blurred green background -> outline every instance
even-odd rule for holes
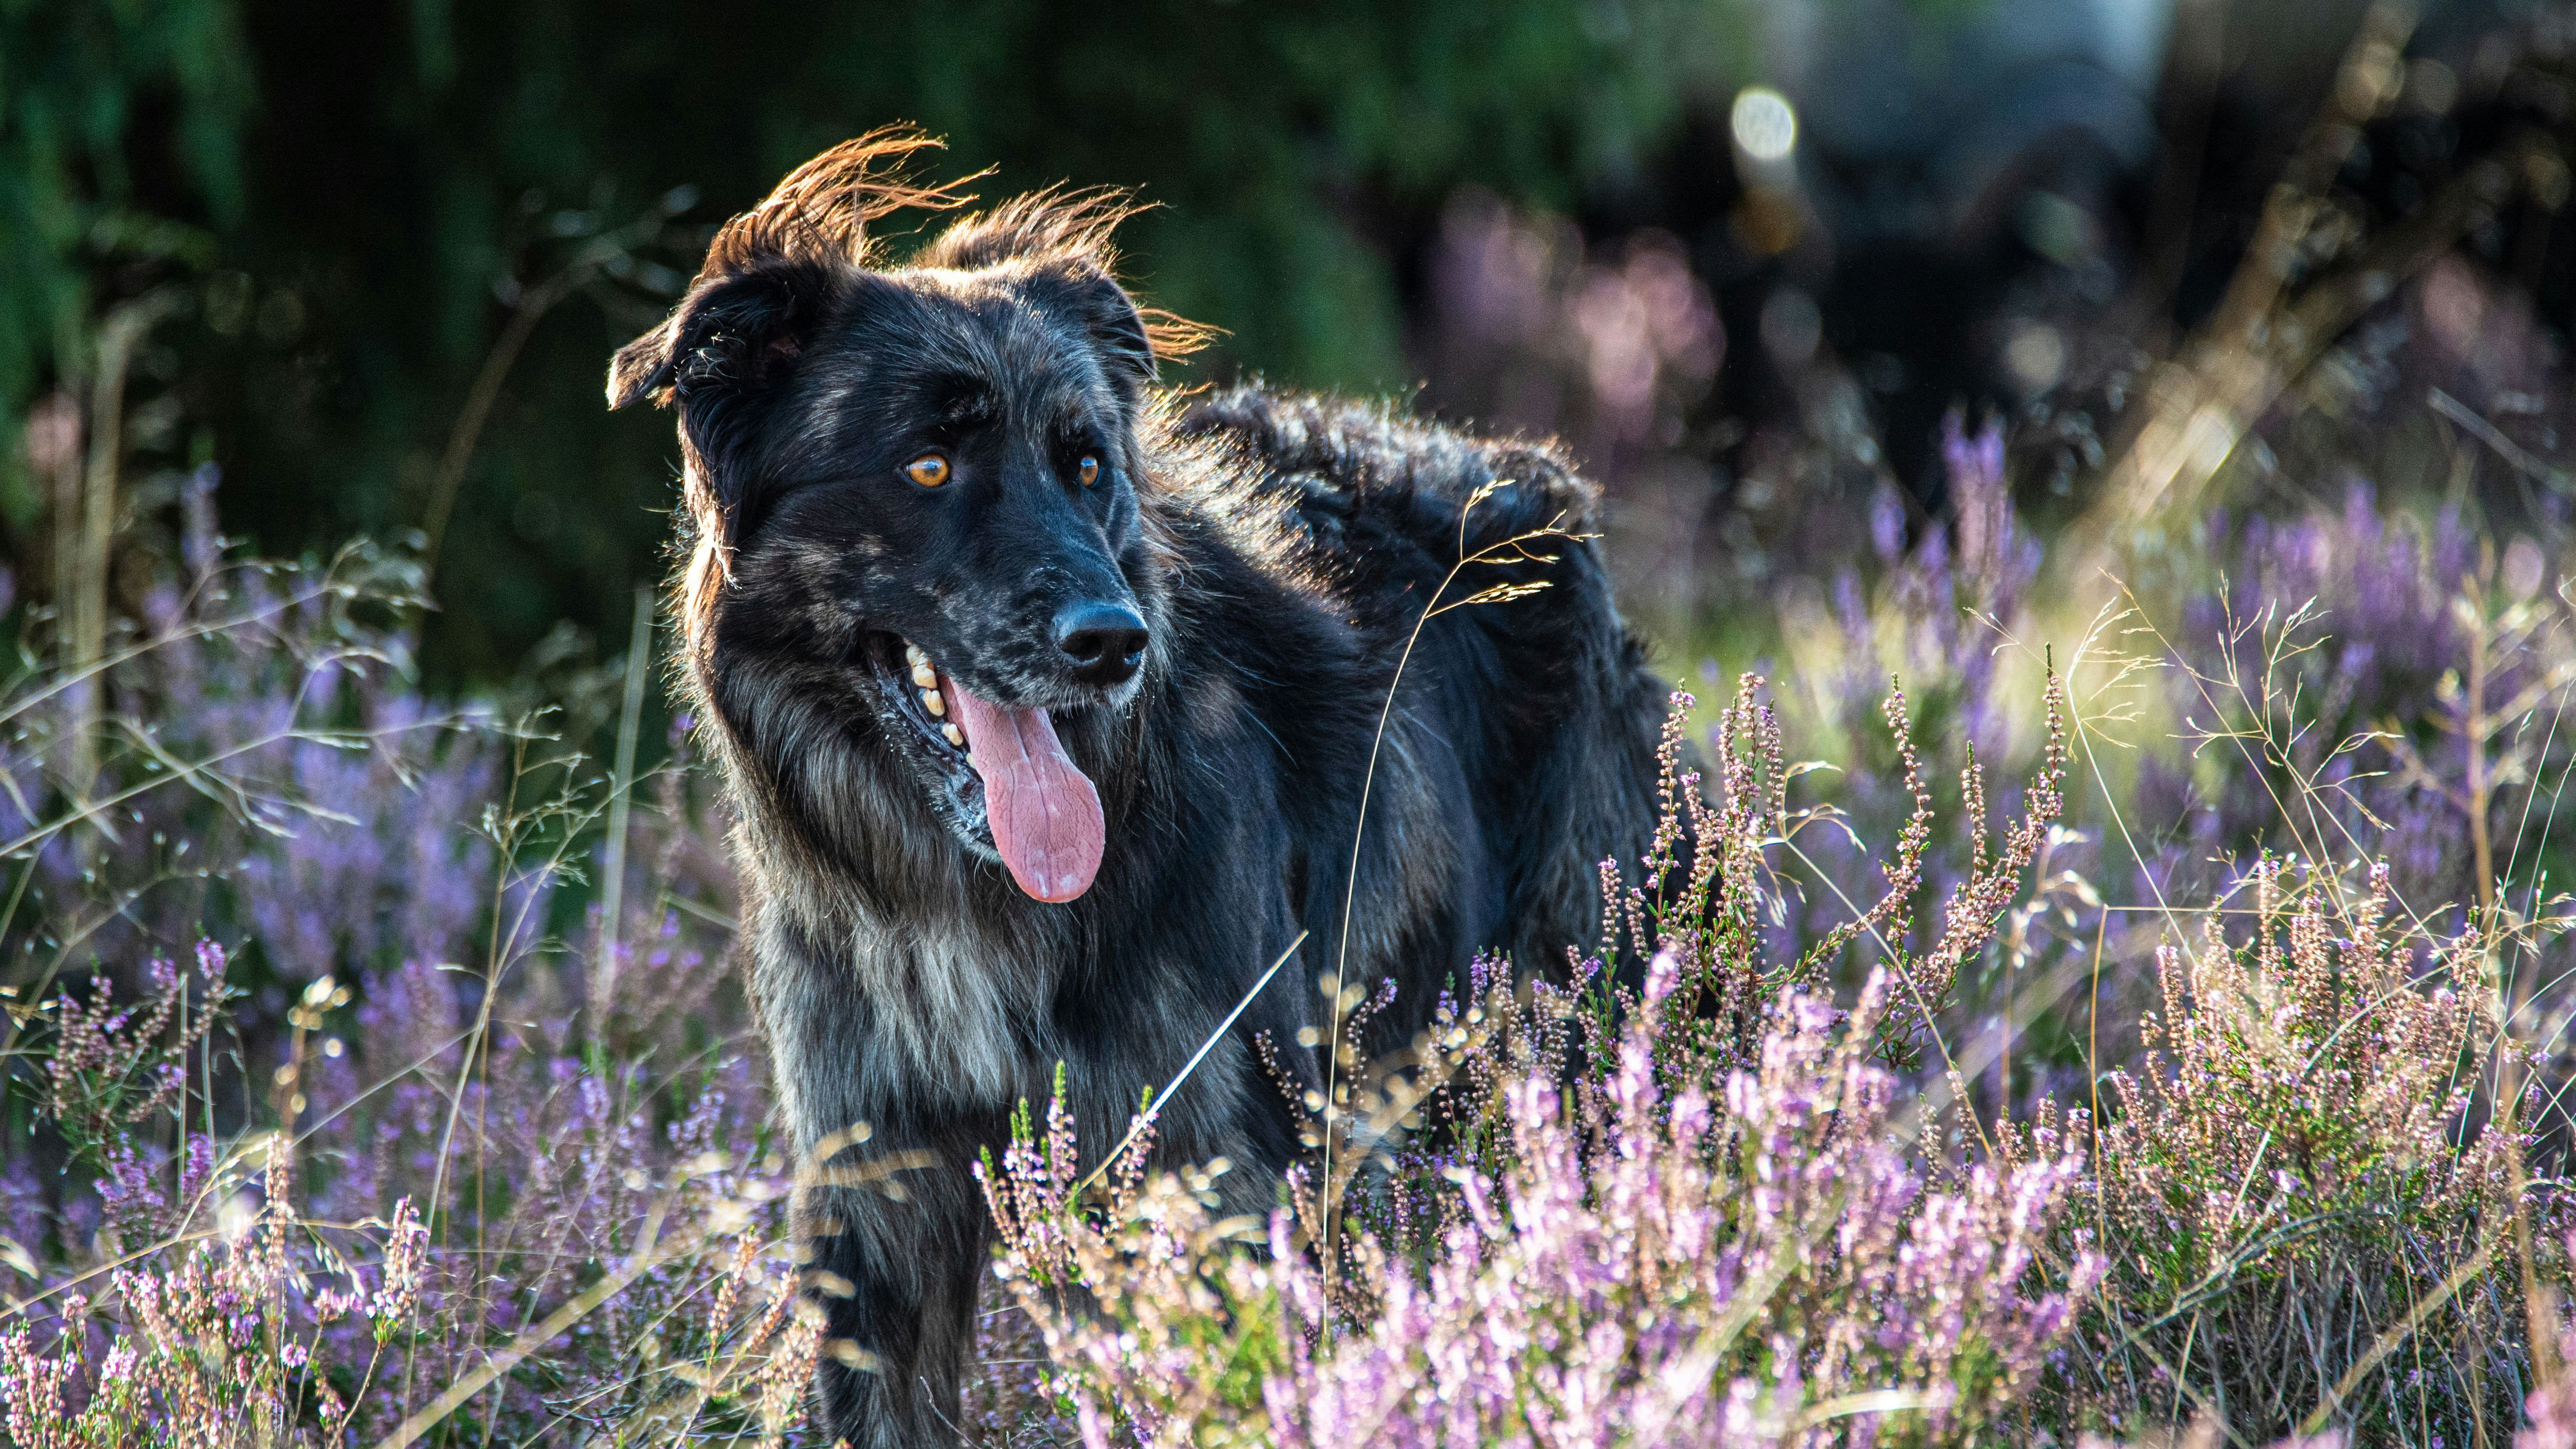
[[[952,175],[993,167],[986,197],[1061,181],[1132,186],[1157,207],[1125,233],[1131,275],[1149,300],[1225,330],[1182,382],[1242,375],[1398,398],[1487,425],[1560,435],[1609,484],[1632,607],[1682,635],[1816,551],[1862,547],[1861,501],[1884,480],[1906,491],[1913,527],[1942,503],[1934,435],[1945,410],[2012,412],[2038,510],[2080,508],[2138,368],[2216,308],[2272,187],[2330,103],[2364,6],[2176,0],[1499,0],[751,6],[281,0],[5,0],[0,17],[0,538],[24,597],[51,598],[52,516],[108,472],[124,593],[189,467],[220,464],[223,524],[274,554],[323,549],[359,531],[431,550],[439,609],[422,642],[432,684],[468,688],[511,677],[563,621],[594,638],[623,639],[635,584],[660,575],[676,455],[665,418],[603,411],[604,359],[668,307],[713,227],[817,149],[876,125],[910,119],[949,139]],[[2365,229],[2411,217],[2468,158],[2567,109],[2519,80],[2549,65],[2561,6],[2440,4],[2402,29],[2408,57],[2335,183]],[[2555,201],[2469,242],[2479,277],[2514,284],[2552,338],[2570,302]]]
[[[0,506],[21,540],[41,528],[46,492],[14,435],[32,398],[95,377],[99,318],[122,301],[172,292],[128,383],[129,448],[141,465],[219,460],[225,524],[273,550],[323,546],[354,530],[390,537],[428,522],[444,464],[461,469],[436,581],[447,615],[430,632],[432,671],[459,680],[498,675],[560,617],[622,630],[630,584],[656,565],[675,456],[665,420],[608,416],[599,403],[606,355],[656,318],[691,269],[706,231],[815,151],[876,124],[909,118],[948,138],[958,172],[997,166],[987,197],[1061,180],[1138,186],[1160,208],[1128,231],[1131,271],[1155,301],[1228,329],[1210,374],[1248,366],[1287,381],[1379,391],[1407,384],[1398,254],[1459,184],[1478,183],[1550,206],[1578,203],[1586,178],[1634,167],[1691,100],[1732,74],[1722,12],[1531,3],[1057,6],[1025,3],[696,5],[45,0],[0,8],[0,250],[0,408],[10,416]],[[479,376],[529,319],[468,457],[447,457]]]

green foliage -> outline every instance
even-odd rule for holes
[[[1245,368],[1303,384],[1380,391],[1408,383],[1392,259],[1456,186],[1472,183],[1560,209],[1635,172],[1691,101],[1728,78],[1730,11],[1690,0],[1568,6],[1525,0],[1269,7],[1167,3],[1101,8],[996,0],[950,6],[764,6],[757,26],[722,8],[436,3],[374,8],[289,2],[251,15],[231,0],[116,8],[91,2],[15,8],[0,33],[9,114],[0,228],[41,236],[46,266],[0,275],[0,412],[81,369],[67,342],[110,300],[175,273],[204,293],[196,315],[159,331],[178,390],[234,475],[263,481],[226,516],[274,550],[421,525],[452,425],[512,314],[600,235],[688,185],[703,199],[660,248],[605,268],[538,320],[469,456],[438,584],[455,607],[431,631],[429,664],[445,677],[501,678],[559,617],[609,628],[665,533],[673,449],[664,419],[606,417],[597,397],[607,352],[655,319],[695,263],[699,229],[751,203],[784,171],[833,142],[899,118],[948,136],[957,173],[995,166],[988,197],[1060,181],[1135,186],[1160,206],[1125,235],[1135,276],[1156,302],[1230,330],[1201,375]],[[153,236],[186,263],[134,267]],[[129,181],[123,157],[177,157]],[[153,222],[186,223],[179,248]]]
[[[230,0],[161,0],[140,5],[89,0],[10,0],[0,6],[0,255],[10,259],[0,274],[0,485],[8,513],[23,517],[31,503],[17,443],[23,405],[42,382],[80,377],[88,368],[89,324],[103,275],[206,268],[220,252],[217,237],[249,224],[242,143],[253,96],[252,70],[238,6]]]

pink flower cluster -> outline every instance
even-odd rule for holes
[[[1869,1060],[1878,984],[1851,1021],[1809,993],[1784,998],[1761,1042],[1758,1066],[1709,1081],[1669,1072],[1655,1050],[1679,967],[1659,956],[1603,1076],[1536,1061],[1500,1087],[1503,1171],[1452,1166],[1444,1226],[1417,1259],[1363,1228],[1346,1226],[1338,1273],[1317,1262],[1308,1225],[1284,1209],[1265,1223],[1215,1220],[1205,1179],[1127,1180],[1101,1215],[1073,1198],[1068,1123],[1012,1148],[987,1186],[1006,1239],[1000,1274],[1042,1330],[1089,1445],[1105,1449],[1122,1421],[1147,1445],[1413,1446],[1876,1443],[1884,1425],[1966,1432],[2029,1387],[2100,1268],[2087,1256],[2047,1290],[2038,1256],[2083,1168],[2071,1146],[2003,1168],[1979,1166],[1937,1185],[1892,1146],[1893,1078]],[[1078,1284],[1092,1307],[1072,1312],[1062,1290]]]

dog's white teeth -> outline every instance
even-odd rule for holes
[[[906,661],[917,673],[927,667],[929,663],[926,653],[918,646],[906,641],[905,646]]]
[[[935,688],[925,688],[920,691],[920,697],[923,707],[934,717],[942,717],[945,713],[945,705],[943,695]]]
[[[964,736],[960,728],[954,722],[941,725],[941,732],[949,744],[962,749],[965,743]]]
[[[932,667],[926,661],[914,661],[911,665],[911,678],[916,687],[926,690],[936,690],[938,686],[938,678]]]

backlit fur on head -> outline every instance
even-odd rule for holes
[[[1132,401],[1155,379],[1158,359],[1184,355],[1204,345],[1210,331],[1159,309],[1137,308],[1115,278],[1114,230],[1142,208],[1123,190],[1054,187],[959,217],[899,266],[891,261],[870,228],[901,210],[959,210],[976,199],[959,188],[978,178],[932,184],[914,180],[907,163],[942,143],[908,125],[884,127],[829,149],[791,172],[760,204],[720,227],[694,280],[666,322],[617,351],[606,390],[612,409],[646,398],[680,413],[684,500],[694,546],[681,603],[691,642],[699,645],[717,591],[729,583],[744,512],[761,480],[749,476],[744,451],[766,421],[764,406],[865,277],[920,272],[989,272],[1012,278],[1039,297],[1088,317],[1100,354]]]

